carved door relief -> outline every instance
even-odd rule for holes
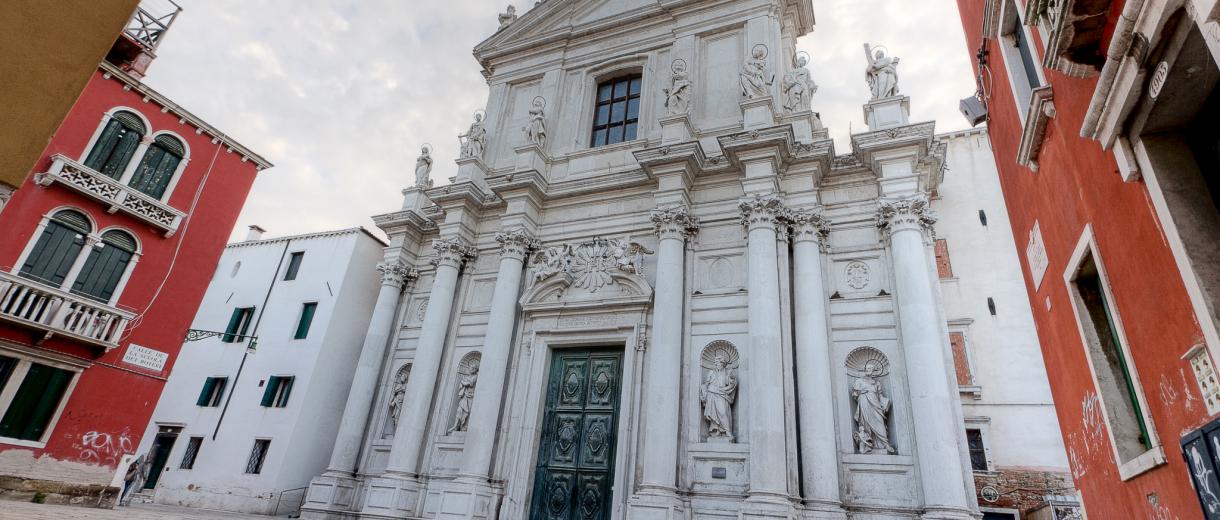
[[[622,351],[601,349],[589,350],[564,349],[556,351],[551,366],[543,428],[534,480],[534,488],[530,518],[536,520],[598,520],[610,518],[619,395]]]

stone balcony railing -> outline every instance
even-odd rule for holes
[[[60,335],[109,350],[117,347],[134,314],[21,277],[5,272],[0,272],[0,320],[47,332],[47,336]]]
[[[164,231],[166,237],[172,236],[178,229],[185,213],[81,164],[61,154],[55,154],[49,171],[35,175],[34,181],[41,186],[48,186],[55,182],[59,182],[71,189],[106,204],[110,213],[121,211]]]

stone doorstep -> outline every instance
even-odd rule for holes
[[[46,495],[43,503],[98,508],[114,508],[122,489],[113,486],[96,484],[77,484],[37,479],[29,479],[12,476],[0,476],[0,500],[31,502],[38,492]]]

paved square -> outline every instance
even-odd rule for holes
[[[119,507],[113,510],[9,501],[0,501],[0,520],[155,520],[266,520],[273,517],[209,510],[191,509],[182,507],[148,504],[139,504],[127,507]]]

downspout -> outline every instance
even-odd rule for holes
[[[1089,105],[1080,133],[1083,138],[1096,139],[1100,117],[1113,89],[1115,80],[1133,41],[1135,24],[1146,0],[1127,0],[1116,26],[1107,51],[1107,59],[1100,74],[1099,80]],[[1103,143],[1103,148],[1108,148],[1107,144]]]

